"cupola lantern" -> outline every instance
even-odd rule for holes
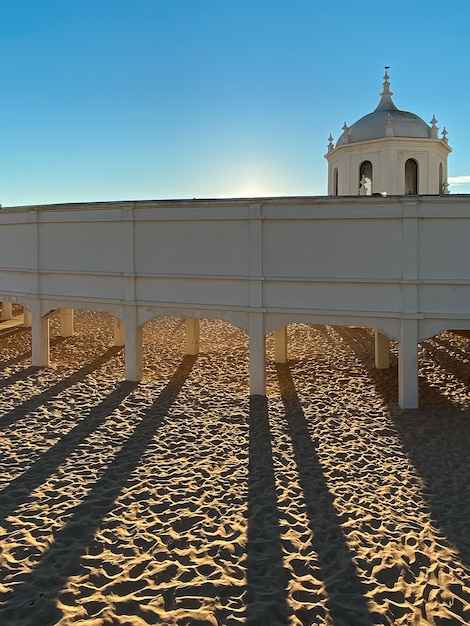
[[[343,132],[334,146],[331,133],[326,157],[328,164],[328,195],[364,195],[443,194],[448,193],[447,170],[447,160],[451,149],[448,143],[445,127],[439,139],[437,121],[433,114],[430,126],[416,114],[398,109],[393,102],[388,73],[389,66],[386,65],[383,86],[379,103],[375,110],[349,126],[344,122]]]

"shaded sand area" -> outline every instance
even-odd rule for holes
[[[470,334],[447,332],[422,344],[420,355],[420,410],[398,409],[396,352],[389,371],[376,371],[373,366],[373,336],[370,330],[323,326],[290,326],[289,364],[274,365],[272,338],[268,337],[268,404],[261,397],[248,398],[247,336],[223,321],[201,322],[201,355],[184,357],[184,323],[178,318],[161,318],[144,327],[145,380],[139,384],[124,382],[123,349],[112,347],[112,324],[106,315],[76,311],[76,336],[65,339],[57,337],[57,318],[52,321],[52,369],[30,368],[30,331],[25,329],[0,333],[1,408],[0,501],[0,625],[7,626],[81,625],[86,626],[162,624],[184,626],[237,625],[453,625],[470,623]]]

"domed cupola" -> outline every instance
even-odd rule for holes
[[[328,189],[329,195],[369,195],[374,193],[387,194],[434,194],[447,193],[447,158],[451,150],[447,141],[447,131],[443,128],[442,137],[438,137],[437,121],[434,116],[429,125],[416,114],[398,109],[393,102],[388,73],[386,66],[381,98],[378,105],[374,111],[364,116],[350,126],[345,123],[336,145],[330,134],[327,155],[329,176]]]

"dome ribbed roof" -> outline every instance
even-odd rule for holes
[[[345,126],[336,146],[388,137],[432,138],[432,128],[420,117],[410,112],[399,110],[392,101],[388,75],[386,71],[384,78],[383,89],[380,102],[375,110],[361,118],[349,127]]]

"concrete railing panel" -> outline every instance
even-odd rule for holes
[[[249,271],[248,260],[249,222],[242,219],[236,220],[224,219],[222,214],[219,218],[207,219],[188,219],[182,222],[164,220],[136,222],[135,235],[135,271],[139,274],[157,273],[173,275],[247,276]],[[125,244],[132,245],[132,241]]]
[[[286,277],[365,278],[396,279],[402,276],[402,261],[400,253],[402,242],[402,225],[400,219],[347,219],[317,219],[313,216],[308,220],[272,220],[266,219],[263,223],[263,270],[266,276]]]

